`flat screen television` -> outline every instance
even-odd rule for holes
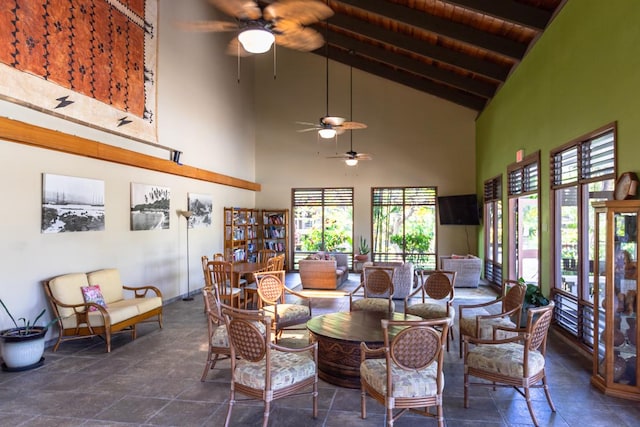
[[[444,196],[437,198],[440,222],[441,225],[480,225],[480,215],[478,199],[475,194],[468,194],[466,195]]]

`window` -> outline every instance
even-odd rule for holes
[[[313,253],[323,250],[348,253],[353,256],[353,188],[304,188],[302,189],[292,189],[293,219],[292,223],[294,240],[294,270],[298,270],[298,261]]]
[[[484,213],[485,221],[484,225],[485,239],[485,257],[484,264],[485,278],[488,282],[500,285],[502,284],[502,180],[502,175],[488,180],[484,183]]]
[[[522,162],[508,166],[509,225],[509,278],[522,278],[528,283],[538,283],[539,279],[539,179],[539,163],[540,153],[538,152],[526,157]]]
[[[609,125],[552,151],[550,157],[552,208],[554,224],[553,233],[553,249],[555,254],[553,267],[553,291],[556,308],[555,314],[558,324],[587,347],[591,347],[593,342],[593,303],[594,237],[594,211],[591,202],[611,199],[615,181],[615,125]]]
[[[400,188],[372,188],[372,261],[397,261],[412,262],[416,268],[436,269],[436,187],[404,187]]]

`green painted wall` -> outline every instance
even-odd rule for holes
[[[549,154],[550,150],[609,123],[616,121],[618,126],[617,165],[618,174],[625,171],[640,171],[640,0],[569,0],[549,27],[477,120],[476,132],[477,154],[477,182],[479,195],[486,179],[502,174],[506,185],[506,166],[515,161],[515,152],[522,147],[528,155],[540,149],[541,157],[540,177],[542,226],[541,241],[541,263],[540,281],[546,293],[550,287],[550,227]],[[509,256],[506,246],[508,225],[505,218],[503,233],[505,245],[503,264],[505,275]],[[503,200],[506,215],[507,198]]]

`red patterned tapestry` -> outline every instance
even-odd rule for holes
[[[0,97],[58,116],[142,141],[155,143],[157,139],[155,122],[156,96],[155,78],[157,47],[157,12],[158,0],[1,0],[0,17]]]

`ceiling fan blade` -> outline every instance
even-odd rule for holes
[[[355,159],[360,160],[372,160],[372,156],[370,154],[366,153],[358,153],[357,155],[356,153]]]
[[[323,20],[330,17],[334,14],[333,10],[324,3],[314,0],[282,0],[266,6],[263,14],[265,20],[271,21],[277,19],[289,19],[294,20],[303,25],[309,25]],[[218,1],[225,1],[223,0],[215,0]]]
[[[362,129],[367,128],[367,124],[356,122],[346,121],[340,125],[343,129],[347,130],[351,130]]]
[[[305,132],[312,131],[316,131],[320,128],[314,127],[312,128],[308,128],[297,130],[297,132]]]
[[[338,155],[336,156],[328,156],[325,158],[330,159],[338,159],[345,160],[351,158],[350,156],[346,155]]]
[[[335,129],[337,135],[342,135],[345,131],[345,129],[341,126],[337,126],[333,128]]]
[[[212,5],[222,12],[230,16],[232,16],[241,20],[258,20],[262,15],[260,8],[256,2],[248,0],[208,0]]]
[[[245,57],[253,55],[253,54],[245,50],[242,45],[239,41],[237,37],[234,37],[227,46],[226,53],[229,55],[236,56]]]
[[[176,22],[177,28],[187,31],[204,32],[217,32],[234,31],[239,29],[238,25],[234,22],[224,21],[191,21],[189,22]]]
[[[280,22],[278,22],[274,29],[275,33],[275,40],[276,44],[289,49],[308,52],[318,49],[324,45],[324,39],[320,33],[310,28],[301,27],[284,30],[281,30]],[[278,34],[279,31],[282,34]]]

